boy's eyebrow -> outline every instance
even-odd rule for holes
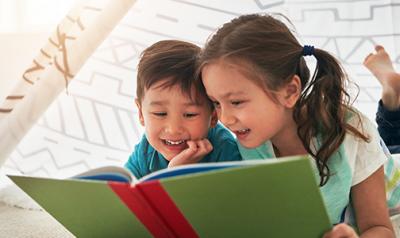
[[[195,102],[194,102],[187,102],[182,105],[187,106],[198,106],[202,104]]]
[[[169,103],[168,101],[151,101],[150,104],[150,106],[161,106],[165,105]],[[201,105],[201,104],[194,102],[186,102],[182,104],[185,106],[197,106]]]
[[[152,106],[161,106],[167,104],[167,102],[163,101],[151,101],[150,104]]]

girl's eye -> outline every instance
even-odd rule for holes
[[[231,101],[231,103],[232,105],[237,106],[243,103],[243,101]]]
[[[165,112],[153,112],[152,114],[158,117],[164,117],[168,114]]]
[[[198,113],[186,113],[185,112],[184,117],[191,118],[192,118],[198,115]]]

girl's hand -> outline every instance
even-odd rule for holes
[[[211,144],[208,139],[200,139],[202,140],[192,141],[187,141],[188,148],[184,150],[172,159],[169,163],[168,167],[172,167],[180,165],[196,163],[200,161],[202,158],[213,150],[213,148]]]
[[[359,237],[352,227],[344,223],[342,223],[337,225],[336,225],[328,232],[324,234],[323,238],[357,238]]]

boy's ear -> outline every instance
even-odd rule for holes
[[[293,108],[295,105],[301,94],[301,80],[298,75],[294,75],[291,81],[283,87],[280,91],[281,98],[280,96],[279,99],[282,105],[288,108]]]
[[[145,126],[144,119],[143,115],[142,110],[141,104],[138,99],[135,99],[135,102],[138,109],[139,120],[141,125],[144,126]]]
[[[217,112],[215,109],[212,111],[211,118],[211,122],[210,124],[211,128],[215,127],[218,121],[218,117]]]

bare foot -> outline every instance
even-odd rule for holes
[[[374,76],[378,79],[382,86],[382,101],[385,107],[390,110],[395,110],[400,108],[400,74],[396,73],[390,58],[388,54],[382,46],[378,45],[375,47],[376,53],[370,53],[365,59],[363,64],[369,69]]]

